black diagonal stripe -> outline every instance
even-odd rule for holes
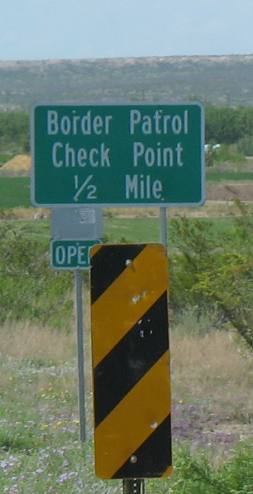
[[[157,428],[131,456],[113,476],[113,478],[150,478],[161,477],[167,468],[172,465],[171,436],[171,424],[170,415],[163,421]],[[130,423],[128,427],[132,427]]]
[[[146,246],[146,244],[132,245],[125,245],[116,245],[114,246],[110,245],[101,247],[96,254],[92,257],[91,262],[91,302],[94,303],[98,298],[127,267],[126,260],[133,260]]]
[[[167,298],[167,292],[164,293],[112,350],[97,366],[94,371],[94,384],[95,394],[94,398],[95,414],[95,421],[96,427],[105,418],[130,390],[168,349],[168,321]]]

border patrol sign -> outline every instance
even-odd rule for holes
[[[33,110],[31,128],[33,165],[32,172],[32,203],[36,206],[48,207],[65,205],[74,206],[83,205],[96,206],[149,206],[196,205],[204,202],[204,122],[202,105],[196,103],[175,105],[158,104],[106,105],[36,105]]]

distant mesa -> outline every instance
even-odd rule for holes
[[[119,102],[182,102],[195,100],[219,106],[253,106],[253,53],[244,55],[206,56],[184,56],[98,59],[22,61],[0,61],[0,111],[24,110],[29,111],[36,102],[106,103]]]

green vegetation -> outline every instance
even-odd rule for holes
[[[227,144],[231,144],[240,141],[242,152],[244,149],[242,145],[244,141],[240,140],[246,137],[252,136],[253,128],[253,107],[241,107],[237,108],[221,107],[210,106],[208,105],[205,110],[206,124],[206,142],[211,142]]]
[[[241,171],[243,172],[237,171],[239,172],[227,171],[222,171],[222,172],[214,168],[213,168],[207,172],[207,181],[212,182],[216,182],[237,181],[252,181],[253,179],[253,171],[251,172]]]
[[[238,151],[247,156],[253,156],[253,131],[251,128],[249,133],[248,131],[248,135],[245,136],[238,140]]]
[[[253,279],[253,249],[251,240],[253,226],[251,209],[237,202],[239,217],[210,220],[202,219],[172,218],[170,224],[170,247],[170,274],[171,280],[170,303],[176,317],[183,311],[194,308],[200,315],[210,311],[215,314],[217,327],[223,321],[232,325],[249,345],[253,348],[253,301],[251,288]],[[32,221],[6,221],[1,224],[1,243],[0,266],[2,275],[1,292],[1,317],[3,322],[6,318],[37,320],[60,328],[65,320],[70,321],[72,308],[71,291],[71,274],[57,273],[49,268],[49,231],[47,222],[38,222],[34,228]],[[158,239],[158,220],[151,218],[126,219],[109,217],[106,221],[105,242],[139,242],[154,241]]]
[[[65,326],[71,319],[71,313],[73,305],[70,294],[71,292],[71,277],[70,273],[63,275],[54,271],[49,268],[49,248],[48,241],[45,242],[41,237],[39,241],[32,237],[26,236],[19,227],[15,230],[10,224],[3,222],[0,227],[1,244],[0,255],[0,270],[1,274],[0,295],[1,302],[0,321],[2,322],[9,318],[17,320],[36,320],[43,324],[47,323],[59,327]]]
[[[0,177],[0,209],[12,208],[19,207],[28,207],[31,205],[30,198],[30,181],[28,177]]]
[[[245,158],[243,154],[238,151],[238,149],[237,145],[233,144],[230,145],[226,144],[222,144],[218,150],[213,152],[214,154],[214,164],[217,165],[226,163],[237,164],[238,166],[242,165],[245,161]]]
[[[0,156],[0,167],[11,158],[12,154],[11,156],[11,153],[1,153]]]
[[[253,153],[253,108],[249,107],[240,108],[218,107],[207,105],[205,113],[206,120],[205,137],[209,147],[206,153],[206,163],[207,167],[224,164],[224,166],[234,164],[240,166],[245,162],[245,156],[251,156]],[[215,147],[215,143],[219,143],[220,147]]]
[[[252,494],[253,450],[249,441],[252,417],[252,355],[249,349],[252,345],[252,279],[253,273],[251,240],[252,224],[252,211],[238,202],[237,211],[241,215],[217,219],[201,219],[171,218],[169,232],[170,307],[173,365],[173,453],[174,475],[169,479],[145,481],[147,494]],[[94,477],[93,460],[90,363],[87,377],[87,442],[84,449],[80,446],[78,417],[73,309],[73,280],[70,273],[59,273],[49,268],[49,221],[3,220],[0,224],[0,312],[1,316],[0,383],[0,490],[7,493],[16,492],[45,494],[44,492],[102,494],[119,494],[122,481],[102,481]],[[120,218],[108,213],[105,219],[105,237],[108,242],[136,242],[158,240],[158,218]],[[237,329],[242,338],[236,339],[231,331],[221,331],[221,327],[232,328]],[[86,326],[86,359],[90,362],[88,329]],[[246,440],[239,441],[242,432]]]
[[[94,456],[92,440],[91,377],[91,368],[89,360],[88,327],[86,334],[86,345],[88,362],[86,379],[87,391],[87,440],[84,448],[79,443],[78,401],[76,381],[75,340],[73,331],[67,333],[55,331],[29,324],[8,324],[0,327],[1,341],[0,384],[0,490],[7,493],[42,494],[49,492],[80,494],[120,494],[123,481],[105,481],[97,479],[94,474]],[[177,337],[177,327],[174,327],[172,340],[173,364],[174,441],[173,454],[174,473],[171,478],[146,480],[146,494],[252,494],[253,476],[253,450],[249,440],[239,441],[239,433],[245,430],[245,418],[242,413],[236,417],[236,396],[240,397],[238,407],[246,415],[252,413],[251,384],[252,360],[236,348],[226,335],[217,332],[207,335]],[[234,431],[237,425],[239,432],[235,437],[225,431],[221,431],[222,424]],[[217,383],[222,379],[229,382],[229,393]],[[191,400],[187,400],[187,392]],[[245,376],[242,382],[241,375]]]
[[[167,489],[171,488],[171,493],[190,494],[233,494],[252,493],[253,477],[253,451],[251,445],[243,445],[236,449],[233,457],[228,460],[224,465],[216,469],[212,468],[205,453],[192,455],[189,449],[180,449],[177,455],[177,467],[172,482],[167,482]],[[149,492],[157,492],[165,493],[170,491],[162,490],[152,490]],[[154,481],[153,488],[158,487]]]
[[[173,256],[171,262],[171,285],[170,300],[176,311],[180,311],[188,307],[195,307],[200,314],[211,311],[217,314],[217,323],[223,320],[228,322],[237,329],[242,338],[253,348],[253,295],[252,291],[253,273],[253,248],[251,240],[253,227],[253,218],[246,206],[237,201],[241,216],[234,219],[230,229],[218,235],[213,223],[189,219],[172,220],[170,229],[172,238],[178,250],[178,254]]]
[[[0,164],[4,162],[9,159],[16,154],[25,153],[29,152],[29,118],[27,113],[22,111],[14,111],[12,112],[0,112]]]

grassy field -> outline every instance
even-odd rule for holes
[[[19,219],[15,220],[1,220],[0,225],[1,246],[0,257],[1,280],[0,287],[0,320],[4,321],[10,315],[14,318],[41,321],[41,323],[61,327],[65,320],[71,323],[72,300],[70,296],[71,282],[71,272],[59,273],[49,268],[49,252],[50,232],[49,219],[37,220]],[[159,219],[154,217],[143,217],[131,218],[114,216],[110,212],[105,215],[104,228],[104,241],[111,243],[122,243],[155,242],[159,241]],[[228,252],[235,250],[241,252],[241,238],[238,234],[234,217],[232,215],[227,217],[211,218],[191,218],[189,225],[196,235],[203,235],[204,231],[211,250],[215,247],[215,252],[219,253],[225,240]],[[172,218],[169,223],[168,238],[169,264],[173,267],[178,268],[174,261],[180,247],[182,234],[177,231],[179,224],[178,218]],[[173,297],[178,292],[178,297],[182,298],[180,285],[176,287],[173,294],[174,284],[170,292]],[[177,277],[178,283],[184,283],[184,279]],[[175,280],[175,274],[170,272],[170,276]],[[189,235],[193,235],[190,229]]]
[[[4,153],[0,152],[0,167],[10,159],[11,159],[12,155],[9,153]]]
[[[0,208],[30,207],[30,181],[28,177],[4,177],[0,176]]]
[[[207,172],[207,181],[214,182],[239,181],[252,181],[253,179],[253,172],[223,172],[213,170]]]
[[[87,443],[83,449],[79,443],[79,426],[77,410],[77,380],[74,331],[67,334],[27,325],[15,325],[5,324],[0,329],[1,340],[0,409],[0,488],[2,493],[35,494],[56,493],[115,494],[121,492],[121,481],[105,482],[95,478],[93,471],[92,420],[92,396],[89,339],[89,326],[85,329],[87,407]],[[253,364],[251,356],[246,349],[238,348],[229,334],[214,331],[202,336],[195,336],[197,320],[184,318],[179,326],[172,328],[172,363],[174,474],[170,480],[152,480],[146,482],[146,494],[174,494],[252,493],[253,477],[253,454],[250,442],[252,435],[250,420],[252,413],[252,386]]]
[[[104,482],[94,477],[92,436],[93,428],[89,317],[85,321],[85,343],[87,406],[87,441],[84,448],[79,445],[76,346],[73,301],[73,281],[70,273],[58,274],[48,268],[50,231],[48,218],[37,220],[27,219],[28,210],[23,210],[17,219],[1,220],[1,250],[0,315],[2,319],[0,330],[0,491],[6,494],[117,494],[121,492],[121,481]],[[252,353],[227,322],[220,330],[213,312],[200,314],[193,306],[176,317],[171,313],[171,361],[172,377],[174,474],[170,480],[151,480],[146,482],[146,494],[253,494],[253,454],[252,441],[253,399],[252,395],[253,375]],[[107,209],[105,216],[105,240],[111,242],[146,242],[159,240],[159,221],[154,212],[148,216],[142,210],[136,218],[133,210],[124,216]],[[189,235],[197,225],[204,228],[210,223],[209,235],[214,243],[219,241],[218,255],[222,244],[237,250],[243,256],[242,245],[247,239],[239,238],[236,232],[235,207],[218,205],[212,208],[213,217],[191,218]],[[169,257],[178,253],[178,238],[173,216],[169,225]],[[88,277],[85,276],[85,314],[88,314]],[[6,218],[11,210],[3,209],[1,218]],[[197,208],[193,213],[199,215]]]
[[[107,242],[115,243],[126,242],[131,243],[159,242],[159,232],[160,226],[158,218],[150,217],[138,217],[134,218],[110,216],[105,215],[104,220],[104,237]],[[38,240],[46,246],[49,242],[51,237],[50,228],[50,219],[45,219],[36,221],[21,219],[19,220],[5,220],[2,222],[26,238],[33,240]],[[232,236],[234,229],[234,221],[232,215],[231,217],[209,218],[194,218],[193,221],[203,225],[207,224],[211,225],[212,235],[214,239],[223,236]],[[168,235],[170,249],[174,249],[175,235],[170,229],[170,223]],[[170,220],[173,225],[173,218]],[[236,238],[233,240],[236,242]]]

